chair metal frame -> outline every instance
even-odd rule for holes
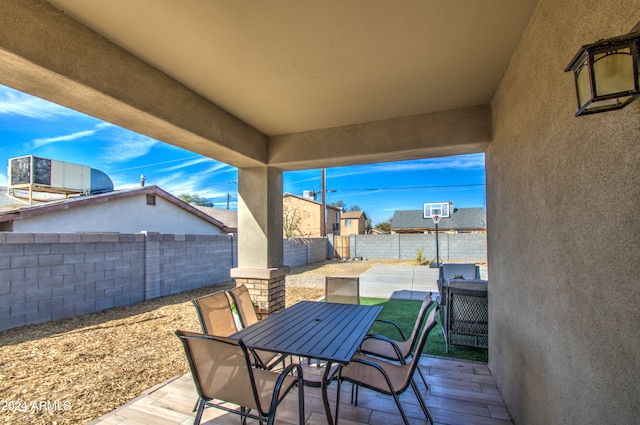
[[[299,424],[303,425],[305,421],[304,404],[303,375],[302,368],[296,364],[291,364],[279,373],[262,370],[262,373],[268,373],[279,376],[276,381],[268,410],[263,408],[260,398],[248,349],[241,340],[176,330],[175,333],[183,344],[197,392],[199,397],[194,425],[199,425],[205,408],[212,407],[240,415],[245,423],[247,417],[262,422],[266,421],[268,425],[274,424],[277,407],[293,387],[298,387]],[[208,341],[213,345],[224,344],[235,346],[242,351],[247,372],[251,386],[250,390],[255,406],[256,414],[251,413],[251,409],[238,404],[236,400],[226,400],[207,396],[196,364],[193,351],[188,339],[196,339]],[[287,388],[283,388],[284,381],[287,377],[291,377],[295,372],[295,381]],[[238,405],[238,409],[222,405],[222,401]],[[220,403],[213,402],[218,399]]]
[[[411,335],[407,338],[397,323],[389,320],[379,319],[375,322],[389,324],[395,328],[401,337],[401,341],[395,340],[385,335],[377,334],[368,334],[359,348],[361,353],[386,359],[387,360],[398,361],[404,364],[410,359],[418,341],[420,335],[420,331],[423,326],[428,315],[429,310],[434,303],[432,299],[432,294],[428,293],[422,303],[415,322]],[[370,340],[385,342],[394,350],[392,352],[387,351],[382,347],[370,344]],[[418,367],[418,372],[424,384],[428,387],[426,379]]]
[[[258,322],[258,318],[249,292],[247,287],[244,284],[227,291],[227,293],[236,307],[241,324],[243,328]],[[258,350],[250,350],[253,354],[259,366],[265,369],[272,369],[282,361],[284,365],[285,356],[281,354]]]
[[[347,381],[356,385],[355,400],[357,406],[357,391],[359,385],[380,393],[392,396],[399,410],[405,425],[411,425],[400,401],[399,396],[411,386],[428,421],[433,425],[433,420],[415,382],[413,376],[418,365],[420,354],[424,348],[427,339],[430,333],[436,325],[436,313],[438,309],[437,306],[431,310],[421,334],[414,354],[411,360],[408,364],[399,365],[383,360],[364,355],[357,354],[348,365],[343,366],[338,373],[337,404],[335,419],[334,424],[338,425],[338,417],[340,390],[342,381]],[[365,382],[353,378],[350,374],[358,375],[359,370],[370,369],[381,374],[386,384],[386,388],[378,387],[373,386]],[[395,388],[389,375],[388,368],[403,368],[406,372],[406,378],[400,387]]]

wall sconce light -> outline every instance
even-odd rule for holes
[[[577,116],[609,111],[623,108],[637,98],[640,94],[638,70],[640,32],[633,32],[625,35],[603,40],[584,46],[579,50],[564,71],[570,71],[574,72],[578,104]]]

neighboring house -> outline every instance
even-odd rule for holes
[[[458,208],[453,210],[450,217],[445,218],[441,218],[438,224],[438,231],[449,233],[486,233],[486,213],[484,208]],[[424,218],[424,210],[399,210],[394,212],[391,222],[391,229],[392,233],[429,233],[435,231],[435,224],[431,218]]]
[[[144,231],[185,234],[220,234],[231,233],[234,229],[227,228],[219,221],[156,186],[147,186],[95,195],[71,197],[67,199],[20,206],[15,205],[13,209],[7,208],[0,211],[0,231],[12,232],[55,233],[101,232],[136,233]],[[21,202],[3,193],[0,205],[10,202],[19,203]]]
[[[322,221],[321,214],[323,204],[317,201],[307,198],[287,193],[283,197],[283,225],[285,232],[285,237],[316,237],[323,236],[321,225]],[[332,206],[326,206],[325,220],[326,224],[325,234],[330,233],[339,234],[340,208]]]
[[[364,211],[351,211],[349,212],[343,212],[341,216],[341,232],[340,234],[344,236],[348,235],[357,234],[366,234],[366,221],[367,217]]]
[[[342,208],[330,205],[326,205],[326,234],[341,235],[341,230],[340,228],[341,224],[341,220]]]
[[[217,208],[200,206],[192,204],[190,204],[194,207],[208,215],[221,223],[227,229],[227,233],[237,233],[238,221],[238,215],[236,210],[221,209]]]

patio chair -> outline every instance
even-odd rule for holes
[[[237,326],[227,294],[223,291],[222,291],[192,299],[192,302],[196,310],[201,325],[202,331],[205,334],[228,337],[238,331]]]
[[[242,327],[247,327],[258,322],[258,317],[247,287],[244,285],[240,285],[228,291],[231,298],[236,307]]]
[[[410,359],[417,343],[420,332],[427,316],[429,310],[433,304],[430,293],[429,292],[423,301],[417,316],[411,335],[407,339],[398,324],[392,321],[380,319],[376,320],[376,323],[384,323],[389,324],[395,328],[399,334],[401,339],[396,340],[380,334],[371,334],[367,335],[360,346],[361,353],[390,360],[398,361],[404,364]],[[428,387],[426,380],[418,367],[418,371],[424,384]]]
[[[194,424],[199,425],[205,408],[212,407],[243,416],[243,422],[249,417],[270,425],[274,423],[277,407],[293,387],[298,386],[299,424],[305,423],[302,371],[299,365],[292,364],[279,373],[253,367],[246,346],[239,340],[176,330],[175,334],[180,338],[184,348],[199,398]],[[230,407],[228,403],[236,404],[237,408]]]
[[[440,266],[439,271],[439,275],[437,283],[441,298],[444,298],[443,293],[443,285],[453,279],[463,279],[467,280],[472,279],[481,279],[479,266],[472,263],[448,263]]]
[[[347,277],[325,276],[325,302],[348,304],[359,304],[360,299],[359,294],[359,277]],[[311,379],[307,379],[304,384],[311,386],[318,386],[320,385],[319,381]],[[316,367],[320,367],[323,366],[322,362],[316,359]],[[308,358],[307,361],[310,366],[312,364],[314,359]]]
[[[348,364],[342,367],[338,374],[337,404],[335,421],[337,425],[341,381],[348,381],[355,385],[355,402],[357,406],[358,387],[362,386],[380,393],[392,396],[399,410],[405,425],[410,424],[400,401],[399,396],[411,386],[428,421],[433,424],[432,418],[416,384],[413,376],[418,365],[419,359],[429,334],[436,324],[436,306],[429,314],[425,325],[419,338],[414,354],[409,363],[400,365],[362,354],[356,354]]]
[[[359,277],[347,277],[325,276],[325,302],[331,302],[347,304],[359,304],[360,297],[359,294]]]
[[[247,327],[258,322],[258,318],[251,298],[248,289],[244,284],[227,291],[232,300],[236,308],[241,324],[243,328]],[[284,361],[285,356],[281,354],[260,350],[253,350],[256,359],[261,366],[267,369],[271,369],[279,363]]]

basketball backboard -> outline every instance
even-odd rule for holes
[[[452,203],[448,202],[440,202],[438,203],[424,203],[424,218],[432,218],[437,215],[440,218],[450,218],[450,212]]]

